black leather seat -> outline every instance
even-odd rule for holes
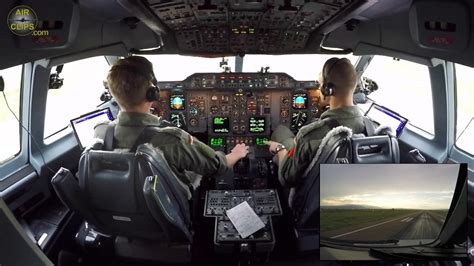
[[[162,153],[148,144],[143,144],[138,146],[136,153],[95,150],[90,150],[83,153],[79,162],[78,180],[66,169],[62,168],[52,179],[53,187],[64,204],[83,217],[99,233],[115,236],[115,251],[118,256],[166,262],[186,263],[190,261],[190,246],[193,240],[187,188],[174,174],[170,169]]]
[[[348,163],[399,163],[400,159],[398,143],[397,139],[389,132],[385,131],[382,127],[374,131],[373,136],[356,135],[352,135],[352,130],[342,125],[331,130],[322,141],[317,153],[303,176],[300,183],[290,190],[288,197],[288,204],[292,210],[294,219],[298,245],[298,250],[303,252],[312,251],[319,249],[319,218],[320,184],[319,180],[320,176],[320,164]]]

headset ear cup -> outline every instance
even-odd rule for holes
[[[330,96],[334,95],[334,84],[330,82],[326,83],[324,83],[322,87],[322,94],[325,96]]]
[[[146,97],[147,101],[151,102],[156,101],[159,99],[159,93],[160,91],[158,87],[156,86],[152,86],[147,90]]]

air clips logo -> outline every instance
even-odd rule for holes
[[[35,12],[31,7],[25,5],[21,5],[15,7],[11,9],[8,15],[7,22],[9,28],[11,32],[19,36],[25,36],[29,35],[38,36],[46,36],[50,33],[46,30],[37,30],[38,22],[38,18]]]

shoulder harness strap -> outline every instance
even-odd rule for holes
[[[130,152],[135,152],[139,145],[150,142],[156,134],[160,132],[160,128],[170,127],[175,125],[165,120],[163,120],[160,124],[159,126],[149,126],[145,127],[137,138],[137,139],[134,144],[130,150]]]
[[[159,130],[158,127],[150,126],[146,126],[137,138],[134,144],[130,150],[130,152],[135,152],[139,145],[150,142],[151,140],[156,134]]]
[[[112,151],[114,146],[114,136],[115,126],[116,124],[112,122],[107,125],[107,127],[104,140],[104,150],[108,151]]]
[[[332,128],[336,128],[336,127],[340,126],[340,124],[336,119],[332,118],[326,118],[328,119],[324,119],[325,123],[332,129]]]
[[[375,135],[375,128],[372,122],[367,116],[363,116],[363,120],[365,128],[366,134],[367,136],[371,136]]]

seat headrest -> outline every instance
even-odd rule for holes
[[[137,203],[135,195],[138,179],[134,179],[135,173],[135,161],[134,154],[130,153],[96,150],[91,150],[83,155],[80,162],[80,185],[85,191],[91,205],[95,208],[110,211],[121,211],[125,213],[137,212]],[[117,198],[116,195],[123,195]],[[113,202],[109,198],[114,198]]]
[[[374,136],[359,138],[351,138],[352,150],[352,163],[372,164],[373,163],[399,163],[399,148],[397,139],[395,137],[388,135],[382,135],[378,136]]]

